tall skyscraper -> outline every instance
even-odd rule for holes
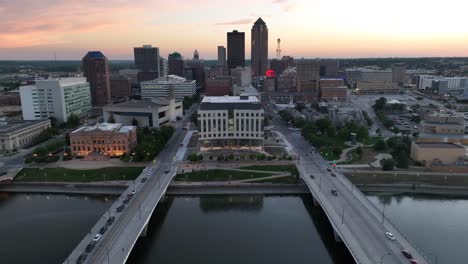
[[[226,67],[226,48],[223,46],[218,46],[218,58],[217,65],[222,67]]]
[[[185,64],[183,58],[180,53],[176,52],[172,52],[174,53],[169,54],[168,59],[168,69],[169,67],[168,74],[171,75],[175,75],[183,77],[185,76]]]
[[[311,101],[316,102],[318,99],[319,84],[320,76],[320,65],[319,61],[315,60],[300,60],[296,62],[297,79],[296,77],[297,83],[297,91],[302,93],[304,101]]]
[[[84,74],[90,86],[91,94],[91,98],[92,106],[103,106],[110,103],[111,94],[110,85],[110,78],[108,62],[107,58],[99,51],[89,51],[82,60],[82,66]]]
[[[253,76],[264,76],[268,66],[268,29],[264,21],[260,17],[254,24],[251,30],[251,54],[252,72]]]
[[[397,63],[392,66],[392,81],[399,84],[400,85],[404,84],[406,80],[406,65],[403,63]]]
[[[245,65],[245,33],[235,30],[232,32],[227,32],[227,63],[229,69],[235,68],[239,66],[244,67]]]
[[[160,63],[159,48],[155,47],[153,47],[150,45],[145,45],[142,47],[135,47],[134,49],[134,53],[135,65],[138,70],[146,72],[157,72],[158,74],[156,75],[160,76]]]

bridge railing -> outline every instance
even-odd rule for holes
[[[399,234],[403,236],[408,243],[410,243],[412,247],[416,249],[419,253],[428,263],[433,263],[430,260],[419,247],[417,247],[415,243],[414,243],[406,236],[404,234],[401,230],[397,228],[395,224],[387,217],[383,214],[381,209],[375,204],[369,200],[367,198],[342,172],[341,173],[341,177],[337,177],[343,184],[345,186],[353,193],[356,192],[356,196],[361,204],[370,210],[368,207],[368,205],[372,206],[377,212],[382,213],[382,218],[378,215],[372,214],[379,222],[383,217],[384,223],[387,222],[391,227],[399,232]],[[365,202],[362,202],[364,198]]]

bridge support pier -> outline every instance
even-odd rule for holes
[[[146,237],[148,228],[148,223],[143,229],[141,233],[140,232],[140,237]]]
[[[316,197],[312,197],[313,199],[313,203],[314,207],[320,207],[320,206],[319,202],[314,198]]]
[[[339,234],[334,230],[333,231],[334,237],[336,242],[343,242]]]

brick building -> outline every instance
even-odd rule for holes
[[[121,75],[114,75],[110,77],[111,97],[114,98],[123,98],[130,97],[131,95],[131,79],[128,77]]]
[[[336,87],[321,87],[320,90],[320,97],[321,101],[325,101],[329,102],[331,101],[346,102],[347,100],[347,86],[338,86]]]
[[[119,123],[102,123],[94,126],[84,126],[70,133],[70,146],[72,155],[87,157],[88,155],[105,157],[120,156],[125,153],[129,153],[133,148],[137,146],[137,134],[135,126],[123,126]]]
[[[206,79],[205,88],[205,95],[208,96],[223,96],[232,94],[232,77],[219,77],[217,78],[212,78]]]

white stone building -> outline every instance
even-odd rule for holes
[[[54,117],[60,122],[66,122],[68,118],[72,113],[80,117],[89,115],[91,108],[91,102],[90,87],[85,78],[78,77],[76,78],[70,78],[37,80],[35,85],[20,86],[20,92],[22,111],[24,120],[33,120],[46,119],[50,117]]]
[[[202,141],[210,141],[211,144],[218,145],[233,144],[260,145],[264,137],[264,111],[260,102],[255,96],[224,96],[222,97],[204,97],[201,103],[198,111],[199,133],[199,139]]]
[[[132,100],[105,106],[103,109],[104,119],[107,123],[112,116],[116,123],[121,123],[125,125],[133,125],[133,120],[137,120],[137,127],[159,127],[164,124],[169,122],[173,122],[177,120],[177,118],[182,118],[183,114],[183,109],[181,100],[177,102],[173,99],[156,98],[151,101],[142,101]]]
[[[17,121],[0,123],[0,152],[9,152],[18,150],[22,148],[31,144],[34,138],[35,138],[43,131],[51,127],[50,120],[46,119],[45,120],[27,121]]]
[[[154,80],[150,81],[141,82],[141,95],[142,99],[149,99],[153,98],[162,97],[168,98],[175,97],[176,100],[183,100],[184,97],[192,97],[196,92],[196,80],[187,80],[186,78],[175,75],[166,75],[168,76],[158,78]]]

